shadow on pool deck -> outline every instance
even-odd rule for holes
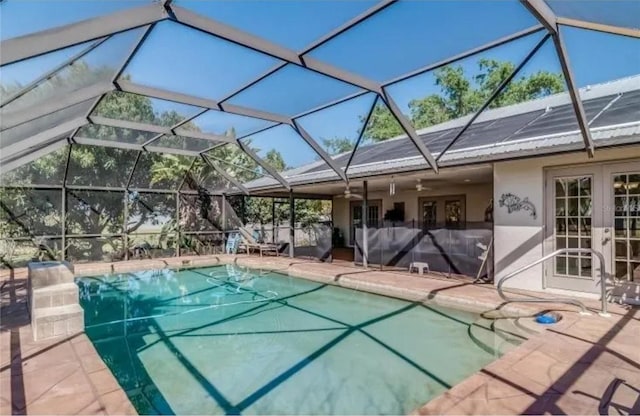
[[[1,331],[10,331],[9,349],[10,363],[3,366],[0,370],[0,374],[8,369],[10,373],[11,405],[11,415],[20,414],[26,407],[26,401],[23,376],[21,367],[23,360],[19,328],[29,323],[28,311],[26,301],[23,296],[18,296],[18,291],[22,292],[26,292],[26,281],[18,282],[15,278],[14,268],[10,268],[10,277],[2,285],[2,302],[0,312],[1,319],[0,326]],[[5,299],[5,294],[8,294],[8,303]],[[2,414],[9,414],[4,412],[4,407]]]
[[[563,386],[573,386],[578,380],[583,372],[583,366],[576,364],[568,369],[549,386],[545,392],[536,399],[523,413],[530,414],[537,412],[542,408],[547,411],[557,414],[564,410],[556,403],[560,397],[556,392],[563,391]],[[595,342],[586,342],[592,346],[577,359],[577,363],[587,362],[594,363],[607,350],[607,346],[614,338],[618,332],[620,327],[626,326],[633,318],[633,311],[631,310],[621,318],[616,326],[611,328]],[[609,414],[608,409],[612,404],[612,400],[616,390],[623,383],[618,383],[619,377],[614,377],[601,397],[597,397],[577,390],[573,392],[599,400],[598,407],[599,414]],[[640,414],[640,394],[634,403],[628,403],[630,406],[614,403],[616,407],[620,409],[625,408],[629,414]],[[621,359],[640,373],[640,363],[635,362],[619,354],[613,353],[617,358]],[[629,385],[634,390],[639,393],[640,390]],[[559,335],[567,336],[564,333]]]
[[[612,414],[640,414],[640,351],[636,347],[640,329],[636,319],[637,309],[631,309],[613,319],[618,321],[613,325],[604,318],[582,319],[573,320],[569,325],[548,329],[542,336],[531,339],[516,349],[419,409],[419,414],[491,414],[502,413],[525,414]]]

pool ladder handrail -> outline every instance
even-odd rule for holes
[[[602,253],[591,248],[566,248],[557,250],[508,274],[499,280],[497,287],[498,294],[505,302],[546,303],[565,303],[574,305],[581,308],[581,314],[589,314],[585,305],[577,299],[569,298],[533,298],[529,299],[525,298],[510,298],[505,295],[502,288],[503,284],[508,280],[525,271],[535,266],[561,254],[569,254],[584,253],[591,254],[598,258],[600,265],[599,273],[600,277],[601,293],[601,300],[602,304],[601,309],[600,316],[606,317],[610,316],[607,311],[607,301],[605,279],[606,275],[605,270],[605,266],[606,262]]]

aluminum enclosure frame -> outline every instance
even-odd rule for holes
[[[552,37],[587,153],[591,158],[594,153],[594,144],[560,29],[561,25],[640,39],[640,30],[557,16],[544,0],[520,0],[521,4],[541,23],[531,27],[382,83],[374,81],[310,57],[309,53],[395,4],[397,0],[383,0],[318,39],[299,52],[283,47],[265,39],[165,1],[128,9],[4,41],[0,45],[3,52],[0,58],[0,65],[7,65],[87,42],[94,42],[26,86],[3,102],[0,108],[17,99],[48,77],[90,52],[112,36],[128,30],[146,27],[109,84],[95,84],[67,95],[63,98],[41,103],[20,114],[13,114],[7,120],[3,118],[2,131],[93,98],[95,101],[86,115],[86,121],[68,120],[36,135],[2,149],[2,162],[13,168],[30,159],[24,153],[32,149],[39,154],[43,154],[43,148],[52,148],[51,140],[66,132],[69,126],[74,126],[68,140],[94,144],[102,144],[95,139],[76,137],[80,128],[88,123],[152,132],[157,134],[141,146],[142,151],[165,134],[179,135],[212,141],[212,147],[196,153],[205,156],[207,151],[226,143],[235,144],[289,191],[291,186],[284,178],[237,138],[192,132],[187,135],[178,130],[181,125],[210,110],[226,112],[271,121],[277,125],[288,124],[309,145],[314,153],[321,159],[348,185],[349,179],[347,171],[363,135],[361,131],[345,170],[341,169],[310,134],[299,125],[297,119],[372,91],[378,96],[373,106],[380,100],[385,103],[408,137],[434,171],[438,172],[438,161],[469,126],[465,127],[445,150],[435,158],[387,91],[388,86],[472,55],[543,30]],[[242,85],[219,101],[210,100],[137,84],[120,78],[153,29],[155,24],[166,19],[277,59],[281,62],[260,76]],[[292,64],[362,89],[354,95],[291,117],[230,104],[229,100],[288,64]],[[91,115],[99,103],[107,94],[115,90],[197,106],[203,109],[198,114],[169,128]],[[486,109],[497,95],[495,92],[473,116],[469,125]],[[194,155],[191,151],[161,148],[168,153]],[[111,145],[115,147],[132,148],[117,142]],[[243,187],[238,187],[244,192],[249,192]],[[372,111],[367,116],[368,123]]]

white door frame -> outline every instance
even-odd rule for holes
[[[601,183],[602,173],[602,165],[584,165],[582,166],[568,167],[548,169],[545,176],[545,220],[544,224],[545,236],[543,247],[543,254],[546,255],[556,250],[556,208],[555,181],[560,178],[571,179],[587,177],[591,178],[591,229],[590,246],[599,251],[598,243],[602,237],[603,220],[602,210],[596,207],[603,207],[602,187]],[[599,293],[599,266],[595,259],[591,259],[591,271],[590,276],[577,277],[566,275],[557,275],[555,266],[557,261],[563,257],[558,255],[556,258],[545,263],[544,269],[543,287],[592,293]],[[570,235],[568,228],[565,235],[571,236],[565,241],[574,240],[581,242],[579,234]],[[580,262],[584,261],[582,254]],[[589,239],[582,237],[583,241]]]
[[[571,177],[592,176],[592,207],[591,212],[592,222],[591,245],[595,250],[601,251],[605,259],[606,279],[611,283],[615,274],[614,244],[615,240],[614,229],[614,193],[613,180],[615,175],[636,172],[640,171],[640,160],[624,160],[572,166],[545,168],[545,209],[543,254],[548,254],[555,250],[556,246],[555,217],[556,208],[555,187],[555,179],[561,177]],[[593,258],[591,263],[592,273],[592,280],[581,278],[566,278],[566,285],[558,284],[560,277],[555,274],[555,261],[546,262],[544,267],[543,288],[552,288],[595,293],[599,293],[599,280],[600,274],[598,262]]]
[[[612,282],[616,274],[615,269],[615,211],[614,177],[619,174],[640,173],[640,160],[630,162],[623,162],[604,165],[603,170],[604,179],[607,192],[605,196],[606,203],[604,209],[604,224],[606,233],[605,236],[606,243],[603,247],[603,253],[608,264],[607,271]],[[640,281],[625,281],[621,283],[636,285],[640,285]]]

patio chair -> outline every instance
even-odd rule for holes
[[[147,258],[152,259],[151,252],[152,247],[150,243],[146,241],[139,243],[130,248],[130,257],[140,259]]]
[[[240,235],[243,241],[239,247],[242,249],[246,250],[248,255],[252,249],[259,251],[261,258],[265,252],[273,252],[278,257],[279,253],[278,245],[274,244],[263,243],[259,243],[254,237],[252,232],[247,229],[243,227],[239,227]]]
[[[225,253],[228,254],[236,254],[238,250],[241,239],[240,235],[237,233],[231,233],[227,239],[227,241],[225,247]]]

